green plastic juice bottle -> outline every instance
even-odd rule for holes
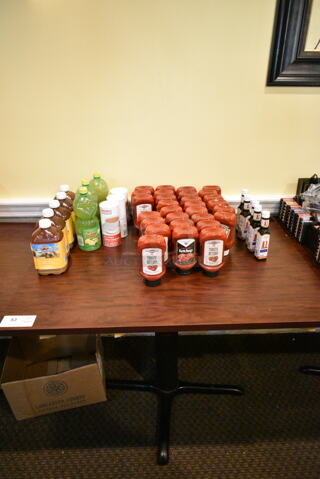
[[[74,209],[76,216],[76,231],[79,248],[84,251],[93,251],[101,247],[101,234],[99,221],[96,215],[97,213],[97,203],[88,195],[88,191],[86,187],[80,187],[79,190],[80,195],[77,201]]]
[[[88,191],[88,195],[92,200],[96,202],[97,206],[97,215],[99,215],[98,200],[97,193],[96,195],[95,191],[91,185],[90,187],[90,180],[86,178],[85,178],[81,180],[81,185],[77,190],[75,194],[75,197],[73,206],[75,207],[76,204],[80,196],[80,188],[82,187],[86,187]]]
[[[93,173],[93,178],[90,182],[90,186],[95,193],[97,194],[98,200],[98,204],[106,199],[109,189],[108,191],[108,186],[104,179],[101,177],[100,173]]]

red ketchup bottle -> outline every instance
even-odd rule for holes
[[[179,205],[179,204],[176,197],[174,195],[168,196],[160,195],[162,196],[155,197],[155,202],[156,208],[159,212],[161,208],[157,208],[158,204],[161,202],[165,203],[163,204],[165,205],[174,203]]]
[[[148,186],[138,186],[134,188],[133,194],[136,193],[142,192],[143,193],[148,192],[153,195],[154,193],[154,188],[152,186],[146,185]]]
[[[146,211],[140,213],[138,218],[137,219],[137,224],[138,228],[139,228],[142,221],[147,218],[155,218],[160,217],[160,213],[156,211]]]
[[[181,187],[176,190],[177,197],[180,199],[184,196],[191,194],[197,194],[197,191],[195,187],[191,186],[183,186],[185,187]]]
[[[206,204],[209,211],[212,212],[215,206],[219,205],[220,206],[224,205],[225,206],[229,206],[228,202],[223,199],[223,198],[218,197],[210,200],[208,200]]]
[[[150,223],[145,229],[145,234],[148,235],[160,235],[164,237],[166,244],[166,250],[164,256],[164,261],[166,265],[168,264],[169,260],[169,250],[171,235],[171,231],[168,225],[166,224],[160,224]]]
[[[176,199],[176,195],[174,191],[172,190],[158,190],[156,191],[155,191],[154,195],[156,199],[161,199],[163,196],[164,198],[169,197],[167,198],[171,197],[175,199]]]
[[[199,198],[200,199],[195,199],[189,200],[184,202],[184,207],[185,211],[188,207],[192,206],[197,207],[202,207],[206,208],[206,204]]]
[[[160,215],[163,217],[166,217],[169,213],[173,213],[182,212],[182,208],[180,206],[172,205],[170,206],[166,206],[162,207],[160,211]]]
[[[199,264],[207,276],[216,276],[224,264],[225,257],[224,255],[224,251],[226,239],[226,233],[224,229],[220,227],[208,227],[203,229],[200,233],[200,253]]]
[[[207,194],[209,193],[204,194],[203,198],[202,199],[207,205],[208,201],[218,199],[222,200],[223,198],[219,195],[216,193],[214,195],[212,191],[211,193]]]
[[[196,213],[192,215],[191,218],[195,224],[199,221],[207,219],[213,219],[213,215],[209,213],[201,214]]]
[[[178,200],[169,198],[167,199],[159,199],[161,200],[157,201],[156,206],[157,211],[160,211],[162,207],[167,206],[173,206],[171,205],[179,206]]]
[[[173,256],[173,263],[176,267],[178,272],[181,274],[190,274],[193,268],[197,263],[197,246],[198,232],[196,227],[191,225],[187,225],[175,226],[172,232]]]
[[[164,262],[164,257],[166,249],[166,243],[164,237],[160,235],[142,235],[138,241],[138,252],[141,258],[139,272],[144,279],[146,285],[151,286],[156,286],[161,283],[161,279],[166,272],[166,266]]]
[[[219,211],[223,211],[231,213],[235,213],[235,211],[233,207],[231,205],[227,204],[218,204],[214,206],[212,210],[212,214],[214,214]]]
[[[221,195],[221,187],[217,185],[207,185],[202,187],[202,191],[206,192],[213,191],[217,191],[218,194]]]
[[[206,207],[198,206],[191,206],[185,209],[186,213],[191,217],[195,214],[204,214],[208,213],[208,211]]]
[[[171,231],[177,227],[183,226],[187,224],[188,225],[194,226],[194,224],[192,220],[188,217],[189,218],[180,218],[172,220],[169,225]]]
[[[231,248],[234,245],[235,241],[236,216],[234,212],[230,212],[223,210],[218,210],[214,215],[215,220],[219,221],[223,229],[225,229],[227,238],[225,244],[225,248],[224,255],[228,255]]]
[[[198,194],[196,193],[191,194],[185,195],[180,198],[180,202],[181,206],[184,206],[185,202],[190,201],[190,200],[193,201],[193,200],[195,201],[199,200],[202,201]]]
[[[144,234],[145,234],[146,227],[150,224],[165,224],[165,219],[159,216],[160,217],[149,218],[145,218],[140,224],[139,233],[140,231],[140,236]]]
[[[152,211],[153,209],[154,203],[154,199],[150,192],[144,192],[146,193],[139,192],[139,194],[137,193],[132,195],[131,200],[132,207],[133,213],[133,217],[134,225],[138,228],[137,220],[139,216],[140,213],[147,211]]]
[[[211,227],[217,227],[217,228],[221,227],[221,224],[216,220],[212,217],[212,219],[207,219],[198,221],[196,225],[197,228],[200,233],[204,228]]]
[[[175,219],[189,219],[189,217],[187,213],[180,211],[173,211],[175,212],[168,213],[165,218],[165,222],[168,224],[172,222]]]
[[[172,185],[160,185],[156,187],[155,192],[158,191],[173,191],[171,192],[175,193],[175,187]]]

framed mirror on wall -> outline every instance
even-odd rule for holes
[[[320,86],[320,0],[277,0],[273,34],[271,48],[267,81],[267,86]]]

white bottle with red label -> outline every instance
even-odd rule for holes
[[[269,225],[270,217],[270,212],[263,210],[261,218],[261,225],[257,232],[256,242],[254,254],[258,260],[263,260],[267,258],[269,249],[270,239]]]

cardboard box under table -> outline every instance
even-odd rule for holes
[[[72,335],[70,336],[58,336],[42,339],[32,336],[13,338],[10,344],[8,354],[5,361],[1,381],[1,386],[15,416],[19,420],[59,411],[101,402],[107,399],[106,395],[101,343],[100,338],[93,335]]]

